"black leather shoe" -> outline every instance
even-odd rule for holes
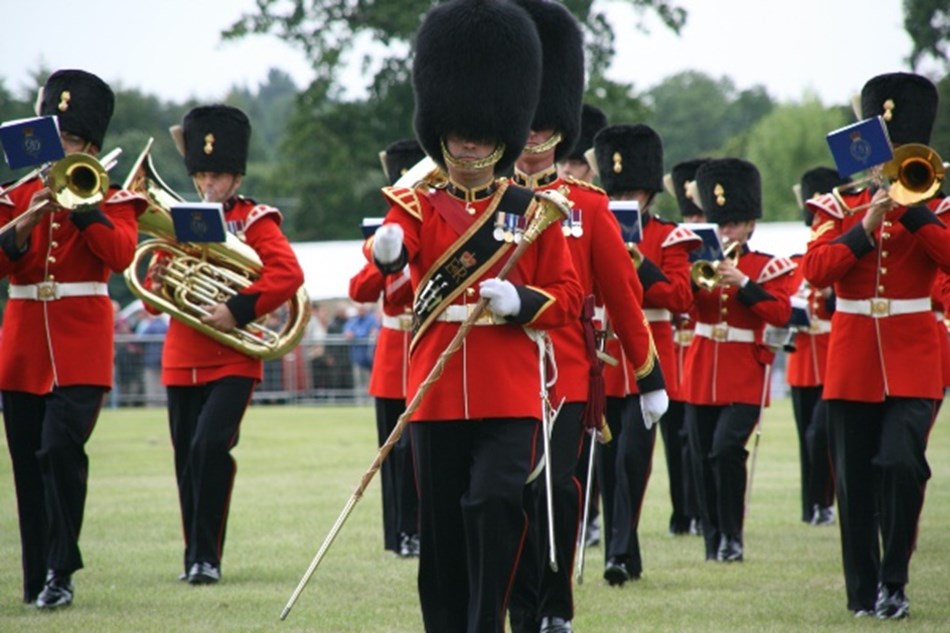
[[[743,546],[740,538],[723,535],[721,538],[719,548],[717,554],[717,560],[721,562],[739,562],[743,561]]]
[[[48,573],[46,582],[43,589],[37,598],[36,603],[36,607],[42,609],[53,609],[58,607],[67,606],[72,603],[74,592],[70,574],[59,574],[51,570]]]
[[[833,507],[823,507],[816,504],[814,509],[814,513],[811,521],[811,525],[816,526],[826,526],[833,525],[835,520],[834,511]]]
[[[621,586],[631,578],[630,574],[625,564],[619,558],[613,557],[607,561],[603,577],[612,586]]]
[[[403,558],[415,557],[419,557],[419,550],[420,546],[418,534],[400,533],[400,543],[397,555]]]
[[[875,606],[875,614],[878,619],[902,619],[910,616],[909,607],[909,602],[901,586],[888,588],[888,585],[881,585]]]
[[[556,617],[542,617],[539,633],[572,633],[573,631],[571,621]]]
[[[196,585],[213,584],[218,582],[221,576],[219,568],[213,564],[201,562],[193,564],[188,574],[187,580],[189,584]]]

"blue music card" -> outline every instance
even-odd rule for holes
[[[635,201],[626,201],[610,200],[609,207],[615,216],[619,224],[623,241],[627,244],[636,244],[640,242],[642,238],[642,222],[639,203]]]
[[[683,223],[679,225],[691,230],[702,239],[702,245],[689,253],[690,261],[694,262],[699,260],[714,261],[718,261],[722,259],[723,254],[718,225],[713,223]]]
[[[226,242],[226,228],[222,203],[181,203],[170,207],[176,239],[182,243],[203,243]]]
[[[0,125],[0,142],[7,163],[12,170],[44,164],[61,159],[65,155],[59,133],[58,122],[54,115],[34,118],[10,121]]]
[[[361,229],[364,239],[367,239],[375,234],[376,230],[382,225],[384,219],[380,217],[368,217],[363,219],[361,225]]]
[[[882,117],[876,116],[844,127],[829,133],[826,138],[838,171],[842,177],[847,177],[857,172],[865,170],[888,161],[893,157],[893,148],[888,134],[886,125]]]

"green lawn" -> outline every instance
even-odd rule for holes
[[[81,543],[87,568],[76,574],[76,604],[59,612],[43,613],[21,603],[19,549],[12,479],[7,448],[0,449],[0,631],[164,632],[211,631],[413,632],[422,630],[415,587],[415,561],[398,559],[382,550],[378,482],[374,481],[285,622],[277,616],[375,453],[375,426],[370,408],[338,408],[252,406],[236,454],[238,466],[221,584],[195,588],[176,580],[181,568],[181,537],[170,444],[163,409],[105,410],[88,447],[91,457],[90,491]],[[852,619],[845,606],[837,528],[812,528],[799,522],[797,446],[789,401],[779,401],[767,412],[746,532],[746,563],[730,565],[705,563],[700,538],[667,536],[669,505],[662,447],[658,446],[640,531],[645,567],[644,579],[620,588],[609,588],[599,575],[603,565],[602,547],[589,550],[586,581],[577,588],[575,629],[582,633],[642,631],[765,631],[950,630],[950,442],[946,410],[932,433],[929,458],[933,471],[920,528],[919,546],[911,565],[912,620],[898,624]]]

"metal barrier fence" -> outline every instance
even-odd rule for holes
[[[326,335],[324,339],[304,341],[293,351],[280,359],[264,362],[264,379],[256,388],[252,400],[257,403],[334,404],[370,404],[372,400],[367,391],[370,368],[352,362],[352,351],[358,346],[368,346],[372,350],[375,341],[367,339],[347,339],[340,335]],[[108,398],[108,406],[164,406],[166,401],[165,389],[161,384],[160,373],[161,351],[165,335],[115,334],[115,357],[114,386]],[[372,353],[355,356],[372,358]]]

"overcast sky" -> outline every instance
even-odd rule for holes
[[[651,16],[645,21],[651,33],[636,31],[634,12],[624,0],[598,0],[609,9],[617,39],[617,53],[611,78],[634,83],[638,90],[645,90],[682,70],[700,70],[716,78],[730,76],[741,90],[761,83],[780,101],[798,101],[810,90],[826,104],[847,103],[869,77],[880,73],[906,69],[902,61],[911,49],[911,41],[902,27],[902,0],[678,0],[689,13],[688,23],[678,38]],[[255,5],[254,0],[163,0],[147,3],[130,0],[8,0],[4,12],[5,32],[0,41],[0,79],[19,96],[29,84],[29,73],[43,64],[50,69],[77,67],[94,72],[110,83],[130,87],[176,102],[192,97],[207,101],[220,100],[234,84],[255,89],[273,66],[285,70],[301,88],[308,84],[313,74],[302,53],[271,36],[252,36],[237,42],[221,42],[220,32]],[[349,71],[347,84],[360,84],[357,71]]]

